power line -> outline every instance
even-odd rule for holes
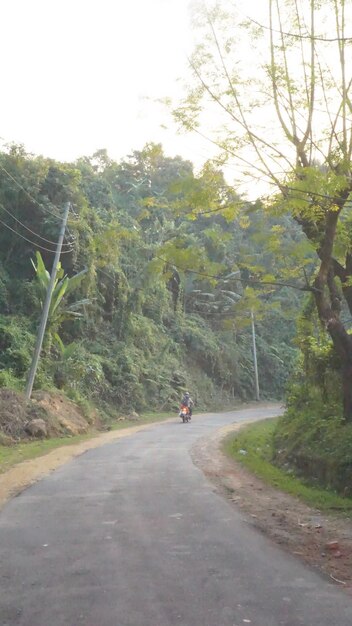
[[[298,286],[286,283],[280,282],[254,280],[250,278],[246,279],[242,278],[231,278],[235,282],[246,283],[254,285],[258,285],[263,286],[263,285],[285,287],[291,288],[302,291],[314,291],[314,288],[309,286]],[[224,280],[225,277],[218,275],[210,274],[191,269],[191,268],[184,267],[170,261],[164,258],[154,254],[153,257],[158,259],[162,261],[167,265],[174,267],[182,271],[187,272],[201,276],[207,278],[218,280]]]
[[[32,230],[22,222],[18,219],[1,203],[0,202],[0,207],[18,223],[24,228],[37,237],[45,242],[50,243],[48,244],[56,245],[56,242],[49,240]],[[64,246],[72,248],[71,244],[67,243]]]
[[[301,291],[315,291],[315,288],[308,285],[302,286],[295,285],[278,281],[272,281],[254,280],[250,278],[243,279],[241,278],[233,278],[232,280],[236,282],[245,283],[253,285],[280,287],[286,287]],[[203,277],[217,280],[221,280],[225,279],[221,275],[210,274],[179,265],[175,263],[157,255],[152,253],[152,258],[149,260],[158,259],[167,265],[176,268],[184,272],[188,272]],[[254,201],[238,199],[232,204],[245,205],[249,205],[253,206],[258,200]],[[101,268],[96,268],[111,280],[116,279],[109,275]],[[286,187],[286,189],[291,189],[298,192],[309,193],[308,191],[304,190]],[[218,209],[210,210],[209,212],[214,213],[230,207],[222,207]],[[181,215],[178,217],[186,222],[189,222],[185,215]],[[310,200],[298,195],[295,199],[300,199],[309,202]],[[197,217],[207,213],[207,211],[203,212],[193,213]],[[147,251],[147,249],[143,246],[137,246],[138,250]],[[316,195],[326,198],[327,197],[317,193]]]
[[[62,218],[58,215],[50,210],[37,200],[23,187],[14,176],[8,172],[0,162],[0,169],[19,187],[28,197],[32,202],[41,208],[42,208],[42,210],[55,217],[56,219],[61,220]]]
[[[314,287],[308,286],[298,286],[278,281],[274,282],[272,281],[254,280],[250,278],[232,278],[233,281],[243,283],[262,286],[286,287],[302,291],[314,291]],[[222,280],[225,278],[219,275],[210,274],[179,265],[175,263],[157,255],[152,253],[152,258],[149,260],[157,259],[169,266],[180,270],[184,272],[194,274],[206,278],[218,280]],[[100,268],[96,268],[101,272],[107,276],[110,280],[114,280],[114,278],[108,275],[105,271]],[[146,251],[145,246],[137,246],[138,249],[142,251]]]
[[[0,219],[0,223],[15,234],[16,235],[28,242],[35,247],[39,248],[46,251],[53,253],[56,251],[43,246],[37,243],[32,241],[20,233],[4,222]],[[61,252],[61,254],[67,254],[72,252],[72,249],[68,250],[66,250]]]

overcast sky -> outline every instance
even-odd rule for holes
[[[140,149],[149,141],[161,142],[168,156],[180,154],[194,162],[198,166],[215,153],[211,143],[194,136],[177,134],[175,126],[158,99],[169,96],[176,97],[181,93],[181,83],[176,79],[186,76],[188,70],[187,55],[193,49],[193,35],[190,23],[190,4],[196,2],[212,5],[214,0],[0,0],[0,47],[1,69],[0,136],[3,142],[23,143],[28,151],[62,160],[72,160],[83,155],[91,155],[96,149],[105,148],[114,159],[124,158],[135,149]],[[228,2],[245,18],[248,13],[260,20],[267,12],[267,2],[263,0],[218,0],[221,8]],[[218,119],[217,113],[209,126],[217,127]],[[252,46],[252,54],[257,55],[257,46]],[[231,172],[227,172],[228,179],[232,179]],[[247,60],[248,52],[243,51]]]
[[[160,126],[166,121],[163,108],[154,101],[159,97],[174,95],[178,87],[177,78],[184,75],[187,67],[187,53],[191,48],[191,33],[188,6],[188,0],[3,0],[0,4],[0,53],[2,61],[0,112],[0,136],[4,142],[13,141],[24,144],[29,151],[63,160],[71,160],[81,155],[92,154],[97,148],[107,148],[111,156],[118,159],[141,147],[148,141],[161,141],[169,155],[178,153],[198,163],[205,160],[210,154],[206,146],[193,138],[177,137],[175,131],[165,131]]]

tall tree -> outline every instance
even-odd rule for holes
[[[202,39],[190,60],[194,79],[187,96],[175,112],[176,119],[189,129],[202,132],[202,122],[206,121],[208,136],[247,178],[268,182],[272,189],[266,203],[269,210],[290,212],[316,251],[316,271],[304,274],[304,281],[313,294],[319,317],[331,338],[340,359],[344,417],[352,421],[352,339],[341,319],[343,301],[352,313],[352,232],[351,228],[352,154],[352,69],[348,59],[351,51],[352,33],[347,28],[351,23],[352,5],[350,0],[288,0],[284,3],[274,0],[266,0],[266,15],[243,21],[233,10],[226,13],[218,5],[212,10],[200,10],[197,17]],[[209,130],[209,115],[202,115],[208,106],[218,112],[222,125],[213,136]]]

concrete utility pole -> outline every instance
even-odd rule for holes
[[[25,393],[26,399],[30,399],[35,378],[47,322],[55,281],[64,238],[70,205],[68,201],[65,206],[64,213],[61,226],[51,273],[49,284],[47,290],[40,323],[38,330],[35,348],[29,373]]]
[[[256,337],[254,319],[254,314],[252,309],[251,312],[251,321],[252,331],[253,353],[254,368],[255,378],[255,391],[256,401],[260,400],[259,380],[258,371],[257,359],[256,342]]]

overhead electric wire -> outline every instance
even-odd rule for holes
[[[288,283],[258,280],[254,280],[250,278],[232,278],[233,282],[245,283],[262,286],[286,287],[302,291],[314,291],[314,287],[293,285]],[[227,278],[219,275],[210,274],[179,265],[155,254],[153,256],[150,260],[157,259],[163,262],[170,267],[174,267],[182,271],[187,272],[206,278],[218,280],[224,280]],[[97,269],[111,279],[110,280],[114,279],[113,277],[108,275],[105,271],[100,268]],[[145,248],[140,245],[139,250],[145,250]]]
[[[40,202],[34,198],[16,178],[6,170],[0,162],[0,169],[22,190],[33,203],[39,207],[45,212],[54,217],[58,220],[62,220],[62,217],[46,207]],[[66,229],[69,235],[74,239],[74,238],[70,232],[68,226]],[[72,245],[69,243],[63,243],[63,246],[67,247]],[[45,238],[41,238],[49,243],[52,243],[48,240],[45,240]],[[30,229],[22,224],[27,230],[31,230]],[[41,236],[34,233],[39,237]],[[56,245],[56,242],[53,243]],[[66,233],[65,236],[66,238]]]
[[[55,250],[45,247],[37,243],[32,241],[20,233],[4,222],[0,219],[0,223],[15,234],[21,238],[28,242],[35,247],[39,248],[46,251],[53,253],[55,253]],[[61,254],[67,254],[72,252],[72,248],[69,250],[63,250],[62,249]]]
[[[286,283],[269,281],[258,280],[254,280],[250,278],[230,278],[235,282],[246,283],[256,285],[264,286],[266,285],[270,286],[286,287],[296,289],[302,291],[314,291],[314,288],[309,286],[298,286]],[[208,278],[219,280],[223,280],[226,278],[219,275],[214,275],[184,267],[178,265],[161,257],[154,255],[154,257],[162,261],[167,265],[174,267],[182,271],[187,272],[198,275],[203,277]]]
[[[27,230],[32,234],[40,239],[45,242],[53,245],[56,246],[56,242],[51,240],[49,240],[32,230],[22,222],[18,219],[8,210],[6,208],[1,202],[0,204],[0,208],[4,210],[11,217],[24,228]],[[67,243],[66,242],[65,246],[70,247],[71,252],[72,248],[71,244]]]
[[[19,188],[29,197],[32,202],[43,209],[43,211],[44,211],[53,216],[57,219],[60,220],[62,219],[60,215],[57,215],[57,214],[46,207],[32,196],[14,176],[8,172],[0,162],[0,168]]]

